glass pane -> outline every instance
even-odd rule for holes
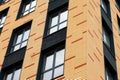
[[[20,43],[22,38],[22,34],[21,34],[19,35],[18,36],[16,42],[16,44]]]
[[[1,24],[0,27],[1,29],[3,26],[3,24]]]
[[[60,23],[66,20],[67,20],[68,16],[68,11],[65,11],[61,13],[60,16]]]
[[[48,34],[51,34],[57,31],[58,26],[56,26],[50,29],[50,33]]]
[[[54,78],[62,75],[63,73],[63,66],[59,66],[61,67],[56,68],[54,72]]]
[[[101,0],[101,5],[105,12],[107,13],[107,5],[106,5],[104,0]]]
[[[22,43],[21,48],[26,46],[27,45],[27,41],[26,41]]]
[[[12,73],[10,73],[9,75],[8,73],[6,80],[11,80],[12,78]]]
[[[1,23],[1,17],[0,19],[0,25]]]
[[[43,79],[44,80],[51,80],[52,78],[52,71],[50,71],[45,73],[44,72]]]
[[[5,2],[6,2],[10,0],[5,0]]]
[[[35,6],[34,8],[31,8],[30,11],[31,12],[35,10]]]
[[[60,65],[64,63],[64,55],[65,49],[61,50],[57,52],[56,52],[55,65],[56,66]]]
[[[0,23],[4,23],[6,19],[6,17],[5,15],[2,19],[2,22]]]
[[[53,66],[53,61],[54,55],[51,55],[47,57],[46,60],[45,66],[45,70],[51,69]]]
[[[19,69],[15,71],[13,78],[13,80],[19,80],[21,71],[21,69]]]
[[[59,25],[59,30],[67,26],[67,22],[68,21],[64,22],[63,23]]]
[[[26,4],[25,7],[25,11],[29,10],[30,8],[30,4]]]
[[[23,16],[29,13],[29,11],[27,11],[23,13]]]
[[[28,30],[24,32],[23,38],[22,42],[23,41],[27,40],[29,36],[30,30]]]
[[[51,27],[57,25],[58,23],[58,16],[54,16],[56,17],[53,17],[51,23]]]
[[[31,4],[31,8],[36,6],[36,0],[33,0]]]
[[[20,44],[15,46],[13,51],[15,51],[19,49],[20,49]]]

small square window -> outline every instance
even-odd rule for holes
[[[68,10],[61,10],[63,11],[58,11],[56,14],[52,15],[50,15],[49,22],[50,23],[48,29],[47,33],[48,35],[56,32],[66,27],[67,27],[68,14]]]
[[[25,1],[27,0],[22,0],[21,6],[19,10],[18,17],[19,18],[26,15],[35,10],[36,4],[36,0],[29,0]]]
[[[63,75],[64,71],[64,63],[65,49],[59,49],[55,50],[51,52],[49,53],[51,54],[44,54],[44,65],[42,69],[43,69],[42,72],[41,76],[41,80],[48,80],[55,79],[55,78],[60,76]]]
[[[13,44],[9,46],[11,46],[11,48],[10,53],[18,50],[26,46],[27,46],[27,44],[30,32],[31,22],[30,22],[28,23],[27,23],[19,27],[13,31],[13,35],[12,38],[13,38],[11,43]]]
[[[8,8],[0,12],[0,34],[1,32],[3,27],[7,16]]]

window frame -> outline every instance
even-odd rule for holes
[[[110,12],[110,3],[109,0],[101,0],[100,5],[101,5],[101,7],[107,16],[111,18],[111,12]],[[106,11],[103,6],[106,6]],[[102,6],[102,5],[104,5]]]
[[[12,34],[9,45],[7,51],[7,55],[11,54],[12,53],[16,52],[22,49],[28,45],[25,46],[21,48],[17,49],[19,50],[13,51],[12,47],[14,44],[16,39],[16,35],[18,35],[18,32],[21,31],[26,30],[30,30],[28,38],[26,41],[27,41],[27,45],[29,43],[28,42],[31,30],[32,22],[32,20],[18,27],[13,30]],[[22,42],[24,42],[23,40]],[[22,33],[23,33],[23,32],[22,31]]]
[[[58,11],[58,9],[56,12],[49,15],[47,16],[49,16],[48,19],[49,23],[48,21],[47,34],[48,35],[50,35],[56,33],[58,31],[63,29],[67,27],[68,22],[68,12],[69,12],[67,8],[66,7],[62,9]],[[65,20],[61,22],[60,21],[60,15],[65,12],[67,11],[67,20]],[[51,27],[52,19],[55,17],[58,16],[57,23],[56,25],[52,26]],[[60,24],[66,23],[65,22],[67,22],[66,25],[66,27],[59,29]],[[55,27],[56,27],[57,27],[57,30],[54,32],[50,33],[50,30]]]
[[[116,68],[115,70],[112,64],[111,64],[107,58],[107,57],[104,56],[104,60],[105,66],[104,67],[105,69],[104,70],[105,80],[110,80],[108,79],[109,75],[111,75],[110,78],[111,76],[113,80],[116,80],[117,78],[117,73]],[[115,65],[114,64],[114,66],[115,66]],[[109,73],[109,74],[108,75],[108,73]]]
[[[16,20],[29,14],[34,11],[35,11],[37,4],[37,0],[31,0],[25,1],[27,0],[22,0],[18,13]],[[30,4],[29,9],[25,11],[25,9],[26,5],[26,4]],[[32,2],[35,1],[36,1],[35,6],[31,8]],[[24,15],[25,12],[27,12],[28,10],[28,13]],[[34,9],[34,10],[31,9],[35,8]],[[31,10],[33,11],[30,11]]]
[[[52,75],[51,73],[52,79],[55,79],[63,75],[64,75],[64,70],[65,56],[65,47],[64,46],[60,46],[60,47],[55,48],[57,49],[53,49],[49,51],[48,51],[44,54],[42,54],[42,62],[43,62],[41,67],[42,67],[40,75],[40,77],[41,75],[40,80],[43,80],[44,74],[45,73],[51,71],[52,71]],[[55,65],[56,59],[55,61],[56,57],[56,52],[62,51],[60,50],[64,50],[64,57],[63,55],[64,59],[64,62],[63,63],[56,66]],[[50,55],[55,55],[53,57],[53,61],[52,68],[50,68],[46,70],[45,71],[47,57],[52,56]],[[62,67],[63,65],[63,74],[62,74],[58,76],[54,77],[54,73],[55,69]]]
[[[19,32],[15,34],[14,38],[13,45],[11,46],[11,51],[10,52],[14,52],[20,49],[23,48],[23,47],[21,47],[23,42],[23,43],[27,41],[28,44],[28,39],[29,39],[30,32],[29,32],[29,34],[28,34],[28,39],[27,39],[23,41],[23,38],[25,34],[24,34],[26,31],[30,31],[30,28],[25,28],[20,30]],[[16,42],[19,35],[19,32],[20,32],[20,35],[22,35],[22,37],[19,43],[16,44]],[[19,46],[19,49],[18,49],[14,51],[15,46],[17,46],[17,45],[21,45]],[[27,46],[27,44],[26,45]],[[25,46],[24,47],[25,47]]]
[[[17,70],[20,70],[19,79],[21,74],[22,68],[20,67],[19,67],[9,70],[6,72],[3,80],[7,80],[7,76],[10,74],[12,74],[11,80],[12,79],[13,80],[15,73]]]
[[[22,9],[21,16],[24,16],[34,11],[36,7],[36,5],[34,7],[30,7],[32,6],[32,2],[35,1],[36,1],[36,3],[37,5],[37,0],[31,0],[28,2],[23,3],[23,7],[22,5],[23,8]],[[27,4],[28,5],[29,4],[30,5],[28,10],[26,10],[25,9]],[[28,11],[28,13],[24,15],[25,11],[26,12]],[[34,10],[31,9],[35,8],[34,9]],[[31,12],[31,10],[32,10],[32,11]]]
[[[1,33],[5,23],[7,18],[7,15],[9,8],[7,8],[1,11],[0,12],[0,27],[1,25],[0,29],[0,33]],[[3,20],[4,16],[5,18],[4,22]],[[2,24],[2,20],[3,22]]]

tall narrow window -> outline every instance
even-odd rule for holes
[[[18,18],[26,15],[35,10],[36,4],[36,0],[22,0],[21,6],[19,10]]]
[[[60,50],[55,50],[52,52],[49,53],[51,54],[45,54],[44,57],[44,64],[41,76],[41,80],[48,80],[55,79],[55,78],[60,76],[63,75],[64,71],[64,61],[65,49],[58,49]]]
[[[11,41],[13,41],[11,47],[11,51],[9,52],[13,52],[18,50],[26,46],[27,44],[30,32],[31,22],[26,24],[25,24],[21,26],[13,31],[13,37],[12,35],[13,40]]]
[[[0,12],[0,32],[1,32],[5,22],[8,10],[8,8]]]
[[[56,14],[52,15],[50,15],[50,19],[49,22],[50,22],[48,30],[48,35],[58,31],[66,27],[67,27],[68,14],[68,10],[61,10],[63,11],[58,11]]]
[[[119,35],[120,33],[120,19],[118,15],[117,16],[118,25]]]

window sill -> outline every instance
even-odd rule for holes
[[[59,76],[54,78],[55,79],[50,79],[53,80],[54,80],[63,76],[65,74],[63,74]]]

